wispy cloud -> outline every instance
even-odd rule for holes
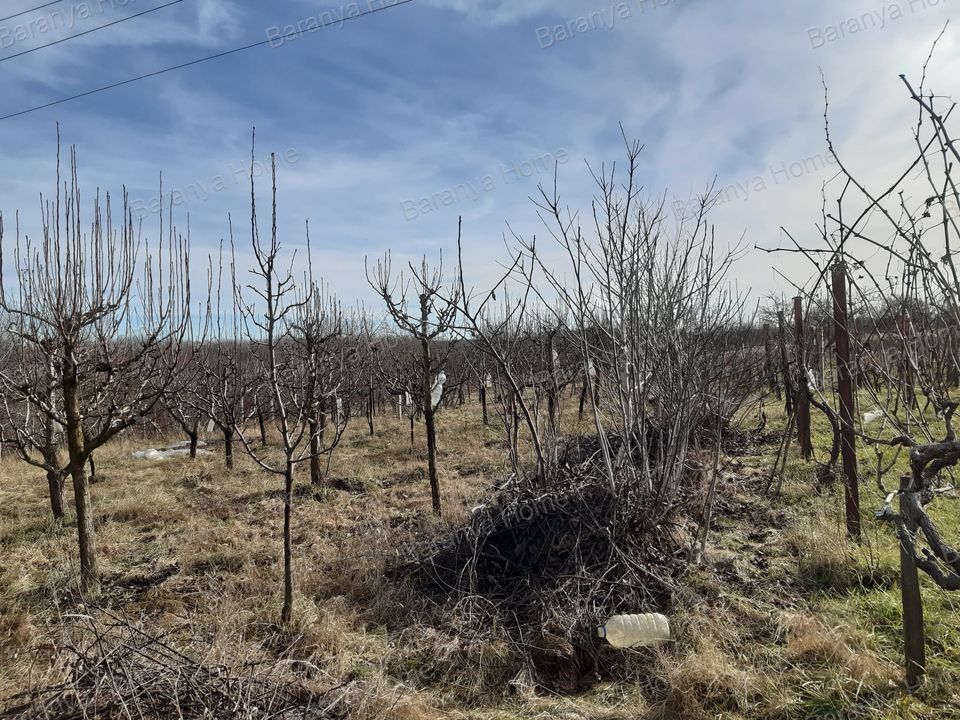
[[[563,153],[567,160],[556,165],[563,199],[586,209],[595,191],[584,159],[598,166],[623,157],[619,125],[646,144],[640,172],[647,192],[683,198],[716,182],[721,189],[761,176],[767,189],[717,206],[718,236],[765,245],[777,243],[781,224],[802,235],[819,217],[821,184],[833,175],[829,165],[779,184],[769,179],[770,167],[825,155],[821,70],[831,89],[831,110],[838,150],[861,174],[882,179],[911,150],[909,129],[914,117],[896,75],[917,71],[950,10],[936,7],[812,50],[808,32],[875,9],[876,0],[856,0],[839,9],[828,0],[776,5],[758,0],[679,0],[543,48],[536,33],[616,8],[610,0],[418,0],[408,6],[318,33],[275,49],[263,48],[5,122],[0,135],[0,205],[6,214],[20,207],[24,229],[38,232],[37,199],[40,189],[53,190],[54,122],[60,120],[64,141],[79,145],[82,181],[119,192],[124,183],[135,200],[155,197],[162,169],[166,189],[193,189],[175,209],[182,226],[189,219],[196,249],[216,249],[232,212],[236,232],[243,233],[249,189],[231,180],[212,193],[213,179],[249,162],[251,128],[257,126],[259,160],[294,149],[297,160],[280,165],[280,222],[285,242],[303,245],[303,221],[310,217],[314,245],[341,297],[366,296],[362,259],[390,247],[410,257],[453,245],[458,215],[464,215],[470,263],[479,277],[494,274],[506,223],[525,236],[543,232],[529,199],[540,183],[552,184],[553,172],[536,172],[481,192],[480,182],[506,164]],[[254,3],[231,0],[199,0],[4,64],[0,86],[7,112],[265,37],[267,30],[337,6],[334,2]],[[960,63],[954,29],[949,30],[931,67],[930,85],[943,93],[954,93]],[[740,280],[762,294],[778,287],[768,255],[740,267]],[[416,222],[405,222],[404,208],[417,205]],[[478,190],[455,201],[457,188]]]

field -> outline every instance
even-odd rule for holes
[[[842,17],[836,3],[721,3],[630,0],[603,8],[571,1],[368,0],[297,17],[305,3],[163,0],[151,3],[6,0],[0,19],[7,146],[0,207],[0,720],[960,720],[960,178],[955,119],[958,42],[940,0],[910,0]]]
[[[94,605],[82,605],[76,592],[75,522],[57,528],[50,519],[43,475],[13,458],[3,458],[0,490],[0,695],[12,709],[24,701],[18,694],[65,680],[64,637],[83,636],[86,618],[120,618],[206,665],[221,665],[323,693],[330,717],[415,719],[426,718],[907,718],[960,717],[960,621],[957,599],[922,578],[928,631],[929,681],[917,696],[903,694],[897,548],[890,529],[869,516],[881,504],[875,493],[864,491],[865,542],[857,546],[845,540],[838,489],[815,494],[809,465],[791,457],[782,496],[764,492],[777,438],[725,457],[717,511],[704,564],[681,574],[668,607],[675,641],[656,650],[619,651],[603,647],[605,676],[584,678],[581,691],[565,697],[538,689],[519,647],[498,627],[467,635],[459,631],[466,604],[441,604],[387,569],[413,544],[438,537],[460,524],[509,472],[501,430],[483,426],[475,403],[438,414],[439,468],[446,509],[442,521],[432,515],[422,447],[411,454],[405,421],[378,416],[375,437],[356,419],[333,457],[327,482],[322,488],[297,480],[293,533],[297,601],[294,625],[279,627],[282,483],[243,458],[228,472],[214,443],[209,456],[153,462],[133,460],[131,451],[156,444],[134,432],[97,452],[99,478],[93,489],[105,590]],[[955,506],[946,498],[934,506],[946,532],[957,529]],[[826,423],[814,426],[817,445],[828,442]],[[869,477],[873,451],[861,451],[862,470]],[[767,431],[782,430],[783,418],[774,413]]]

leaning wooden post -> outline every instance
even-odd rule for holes
[[[846,264],[839,262],[832,267],[833,310],[837,375],[837,389],[839,397],[840,434],[842,461],[844,473],[846,527],[848,535],[852,538],[859,539],[861,534],[861,522],[855,434],[853,420],[854,401],[853,382],[851,367],[846,284]]]
[[[798,375],[797,388],[796,406],[798,441],[803,459],[810,459],[813,455],[810,423],[811,423],[809,398],[804,389],[808,385],[803,377],[806,373],[805,352],[805,339],[803,309],[801,296],[796,296],[794,300],[794,305],[796,369]]]
[[[913,479],[910,475],[905,475],[901,477],[900,494],[900,514],[903,524],[898,530],[900,550],[901,589],[906,685],[911,692],[920,688],[925,672],[925,636],[922,599],[918,571],[915,560],[914,534],[917,530],[917,523],[911,510],[919,502],[916,497]]]

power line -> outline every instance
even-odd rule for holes
[[[134,19],[183,2],[183,0],[172,0],[165,4],[136,13],[72,35],[4,57],[0,58],[0,63],[19,57],[86,35],[96,32],[103,29],[129,21]]]
[[[212,60],[235,54],[261,46],[298,38],[310,33],[318,31],[334,25],[342,25],[349,21],[405,5],[415,0],[399,0],[392,4],[364,11],[360,13],[339,19],[321,23],[307,30],[299,30],[276,37],[221,52],[117,82],[3,116],[0,116],[1,121],[24,115],[112,89]]]
[[[21,11],[3,18],[0,18],[0,22],[4,22],[45,8],[62,2],[65,0],[51,0],[53,1],[25,10]]]

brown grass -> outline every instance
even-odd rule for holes
[[[280,479],[262,473],[237,450],[237,469],[227,472],[214,444],[214,456],[152,463],[132,460],[131,450],[152,445],[151,439],[131,436],[100,451],[96,459],[104,479],[93,486],[104,594],[100,602],[185,647],[203,647],[208,663],[261,662],[290,677],[342,685],[350,717],[407,720],[426,718],[727,718],[804,717],[804,683],[824,683],[821,696],[847,698],[861,683],[878,688],[896,679],[896,668],[859,623],[826,616],[809,602],[811,591],[855,587],[870,565],[834,537],[830,509],[815,512],[757,496],[756,468],[767,462],[760,458],[734,468],[721,489],[724,503],[717,520],[706,567],[689,574],[670,614],[677,641],[657,651],[622,652],[605,649],[607,673],[579,697],[559,698],[538,693],[525,666],[524,651],[496,626],[478,638],[458,634],[458,616],[470,612],[469,603],[440,608],[404,584],[385,579],[383,562],[409,543],[432,538],[461,522],[508,471],[505,447],[496,426],[482,428],[477,407],[469,406],[439,414],[440,476],[446,512],[442,520],[432,516],[421,446],[411,454],[405,420],[377,417],[377,435],[368,437],[365,424],[356,421],[335,453],[327,486],[315,489],[299,479],[294,518],[296,603],[294,624],[279,628],[282,503]],[[4,458],[0,474],[0,699],[24,689],[38,668],[35,652],[58,627],[61,614],[77,610],[74,521],[59,529],[50,522],[43,479],[38,472]]]

